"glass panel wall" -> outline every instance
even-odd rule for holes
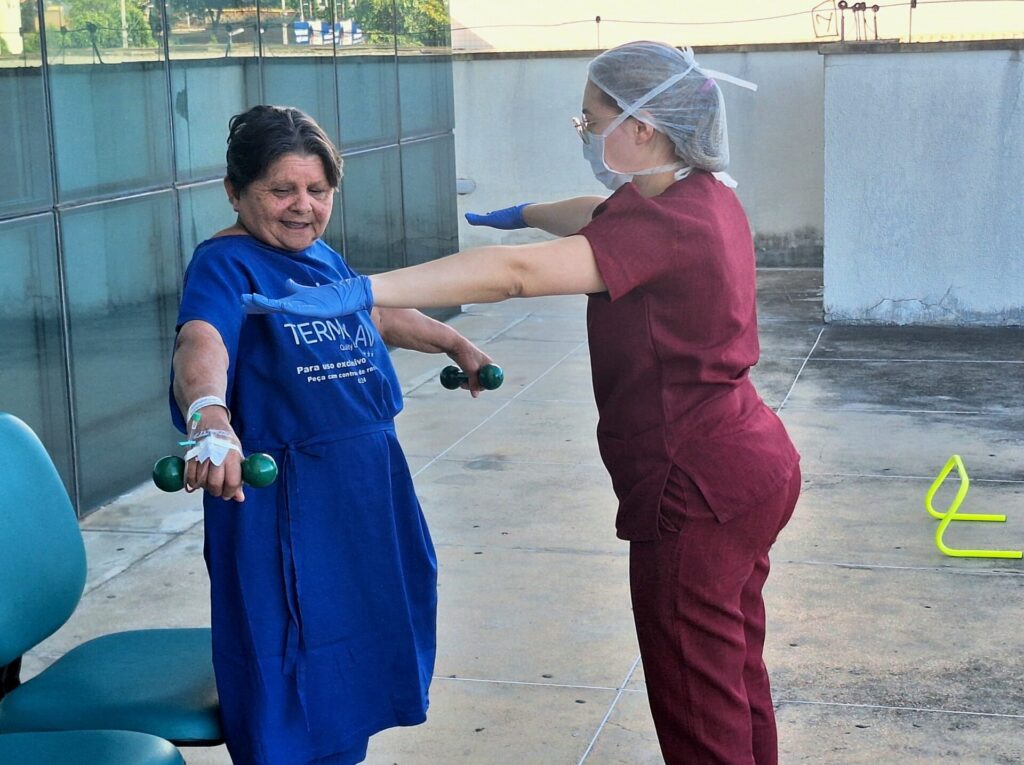
[[[401,122],[403,136],[409,138],[452,131],[454,125],[453,86],[451,73],[452,61],[450,55],[431,53],[417,57],[399,56],[399,86],[401,94]]]
[[[65,202],[171,183],[172,172],[168,123],[167,88],[157,14],[142,11],[137,3],[111,0],[64,0],[45,4],[46,34],[59,202]]]
[[[177,180],[181,182],[197,181],[224,172],[227,129],[229,119],[259,100],[258,67],[252,64],[240,65],[235,61],[223,58],[210,60],[175,59],[176,51],[173,47],[170,67],[171,95]]]
[[[36,6],[34,2],[24,0],[20,3],[0,2],[0,104],[12,106],[0,109],[0,144],[3,148],[3,181],[0,185],[0,217],[50,206],[52,191],[49,148],[44,136],[47,119]]]
[[[397,66],[395,56],[350,54],[339,58],[338,69],[338,96],[343,150],[355,149],[397,142],[399,133],[398,112]]]
[[[63,214],[61,224],[66,263],[73,396],[76,418],[81,503],[92,507],[148,479],[148,470],[159,456],[173,450],[177,439],[167,416],[167,385],[178,299],[179,268],[175,232],[174,195],[168,191],[136,198],[81,207]]]
[[[359,272],[372,273],[391,269],[405,264],[405,249],[403,239],[402,183],[400,153],[396,146],[345,157],[342,190],[343,208],[346,227],[346,245],[344,254],[348,263]],[[336,200],[334,216],[339,216],[338,204]]]
[[[309,56],[269,59],[263,65],[264,102],[296,107],[313,117],[335,144],[339,145],[335,67],[333,58]]]
[[[163,64],[154,63],[125,63],[114,65],[67,65],[50,67],[54,146],[60,201],[72,201],[140,188],[170,184],[172,173],[167,105],[167,89]]]
[[[401,106],[400,117],[403,138],[419,137],[452,130],[454,121],[454,111],[452,90],[449,10],[447,0],[432,0],[428,2],[415,2],[411,0],[400,0],[396,4],[398,12],[397,31],[400,101]]]
[[[192,252],[198,244],[231,225],[235,222],[236,215],[227,198],[222,179],[218,179],[209,182],[179,189],[178,193],[181,251],[183,255],[182,268],[186,268],[191,259]]]
[[[71,496],[75,496],[72,464],[71,435],[56,242],[53,215],[48,213],[0,223],[0,317],[4,328],[0,339],[0,411],[11,413],[23,420],[36,432],[48,450]]]
[[[404,240],[406,245],[406,263],[412,265],[445,256],[458,250],[457,204],[454,185],[455,169],[454,137],[450,134],[402,145],[403,208],[405,212]]]
[[[455,168],[453,128],[454,110],[449,12],[446,0],[435,0],[429,3],[397,2],[398,15],[396,29],[398,54],[399,122],[401,126],[402,197],[404,221],[405,264],[412,265],[450,254],[458,249],[457,207],[454,185]]]
[[[261,102],[294,105],[313,115],[344,153],[345,175],[324,239],[364,272],[381,271],[452,251],[456,247],[451,78],[447,7],[441,0],[227,0],[213,5],[199,0],[0,0],[0,144],[5,150],[0,188],[0,311],[13,329],[0,340],[0,409],[17,413],[42,436],[81,513],[146,480],[154,458],[175,450],[177,438],[168,425],[166,390],[181,276],[197,244],[235,221],[222,186],[229,117]]]

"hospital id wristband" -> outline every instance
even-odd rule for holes
[[[229,423],[231,419],[231,414],[224,400],[217,396],[210,395],[198,398],[190,404],[186,417],[186,422],[191,422],[196,413],[202,408],[215,405],[223,407],[227,413]]]

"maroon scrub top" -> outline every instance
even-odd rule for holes
[[[616,522],[618,537],[638,542],[660,538],[658,521],[666,482],[674,467],[696,482],[716,517],[722,522],[748,511],[782,487],[800,458],[779,419],[760,399],[747,374],[759,357],[756,314],[756,271],[752,237],[744,211],[733,191],[705,172],[696,171],[655,198],[644,198],[632,182],[621,187],[596,209],[592,221],[579,232],[588,239],[608,291],[588,297],[588,330],[594,391],[599,414],[598,443],[620,504]]]

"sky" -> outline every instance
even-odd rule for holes
[[[654,39],[676,45],[695,45],[838,41],[842,21],[846,40],[871,39],[885,39],[920,42],[944,40],[1024,38],[1024,0],[918,0],[916,9],[910,10],[910,0],[878,0],[876,13],[870,4],[866,13],[839,12],[835,0],[450,0],[454,49],[543,50],[604,48],[635,39]]]

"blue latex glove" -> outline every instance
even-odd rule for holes
[[[373,296],[370,278],[364,276],[358,276],[316,287],[301,285],[289,279],[285,285],[291,294],[281,298],[269,298],[260,294],[242,294],[241,299],[245,312],[249,314],[284,313],[324,319],[351,314],[361,310],[369,310],[373,305]]]
[[[465,217],[468,223],[475,226],[487,226],[498,229],[510,230],[530,227],[523,218],[523,209],[533,203],[529,202],[481,214],[466,213]]]

